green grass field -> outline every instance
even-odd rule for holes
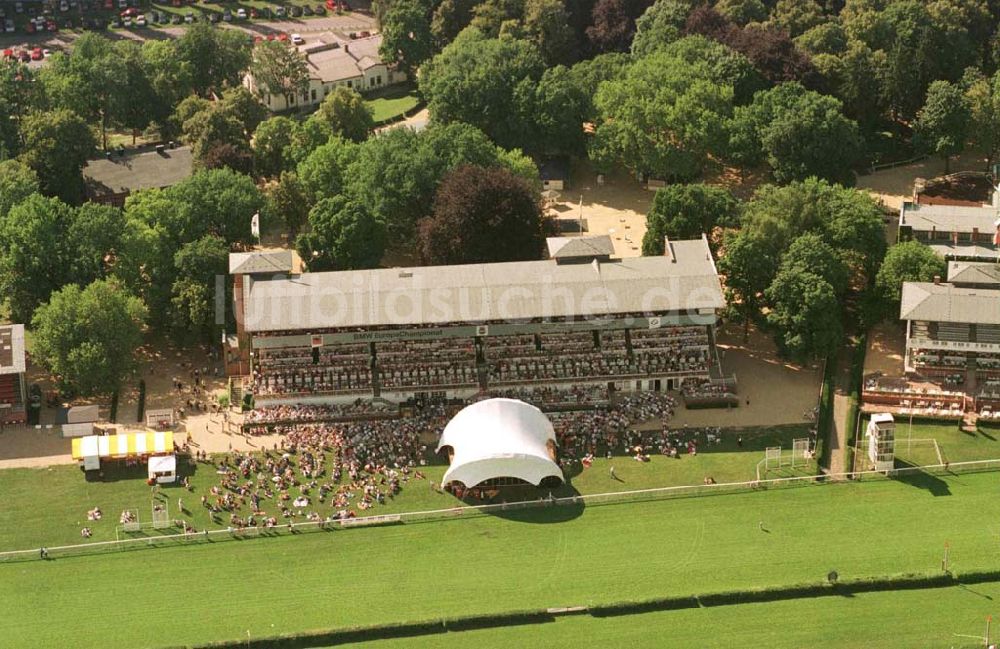
[[[727,647],[766,647],[770,649],[907,649],[918,647],[964,648],[983,647],[983,642],[966,636],[984,636],[986,616],[1000,614],[1000,583],[971,586],[886,593],[862,593],[847,597],[826,597],[779,602],[661,612],[607,618],[579,617],[560,618],[551,623],[442,634],[365,643],[371,649],[456,649],[460,648],[501,649],[530,646],[536,649],[554,649],[568,646],[625,647],[636,649]],[[995,626],[990,636],[995,640],[999,635]]]
[[[122,509],[137,509],[141,521],[151,520],[151,492],[144,482],[145,474],[143,466],[130,472],[108,471],[109,481],[88,481],[76,466],[60,466],[43,469],[15,469],[0,471],[0,492],[3,496],[3,505],[0,509],[0,551],[82,543],[80,529],[87,525],[93,532],[92,541],[113,540]],[[597,460],[592,467],[572,477],[570,485],[553,491],[556,496],[613,492],[681,485],[701,485],[707,475],[719,482],[752,481],[765,447],[779,445],[791,449],[791,439],[807,435],[802,425],[726,432],[722,444],[700,444],[701,451],[695,456],[683,455],[676,460],[655,455],[649,463],[640,463],[628,457]],[[172,518],[184,518],[197,529],[225,527],[228,519],[213,524],[207,510],[200,505],[200,497],[219,481],[211,464],[199,464],[188,473],[194,488],[191,493],[178,486],[163,487],[159,492],[169,505]],[[453,507],[461,503],[451,495],[431,490],[429,481],[440,482],[446,466],[440,465],[426,466],[427,481],[414,480],[404,486],[401,494],[386,504],[358,514],[382,514]],[[768,477],[815,473],[815,465],[811,463],[794,471],[789,467],[768,473]],[[104,514],[101,521],[87,522],[86,512],[99,506]],[[516,496],[534,499],[549,492],[531,489]],[[188,512],[182,516],[177,513],[178,497]],[[614,465],[619,480],[611,480],[608,465]],[[326,516],[331,511],[328,505],[314,507]],[[736,438],[741,435],[744,439],[743,447],[737,446]]]
[[[939,464],[938,454],[932,442],[911,440],[936,440],[943,460],[951,463],[1000,458],[1000,426],[981,424],[977,433],[963,432],[957,423],[922,420],[914,420],[911,427],[908,418],[900,417],[896,421],[895,436],[895,455],[898,462],[916,465]],[[862,419],[861,428],[862,434],[861,445],[865,443],[863,431],[867,425],[867,419]]]
[[[420,101],[415,89],[409,86],[403,86],[390,89],[378,96],[366,100],[367,105],[373,110],[373,117],[376,122],[383,122],[402,115],[416,107]]]
[[[582,511],[533,509],[492,516],[66,558],[0,564],[0,635],[8,647],[66,646],[87,647],[162,646],[317,629],[540,607],[581,605],[822,580],[831,569],[846,578],[937,570],[946,541],[950,544],[951,568],[959,572],[1000,568],[1000,482],[994,472],[941,476],[917,475],[903,479],[806,486],[649,502],[585,507]],[[821,633],[825,626],[806,616],[772,618],[770,624],[800,633]],[[853,626],[859,641],[866,641],[855,619],[843,618],[828,625]],[[922,616],[906,607],[882,612],[911,620]],[[954,630],[969,630],[970,621]],[[704,642],[698,646],[731,646]]]

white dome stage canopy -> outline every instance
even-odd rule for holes
[[[501,478],[517,478],[538,487],[546,478],[555,478],[561,484],[564,474],[554,460],[556,441],[553,425],[538,408],[519,400],[503,398],[494,398],[472,404],[461,410],[445,427],[437,448],[438,452],[449,446],[452,450],[451,463],[442,480],[442,485],[458,481],[467,487],[474,487],[486,481]]]

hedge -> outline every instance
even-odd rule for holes
[[[815,451],[820,467],[829,468],[830,458],[830,443],[829,436],[834,434],[833,419],[833,401],[835,388],[834,384],[837,364],[837,357],[834,353],[825,361],[822,389],[819,410],[817,418],[817,447]]]
[[[463,616],[443,619],[442,624],[448,631],[459,631],[490,628],[517,625],[535,624],[554,621],[554,616],[546,610],[525,610],[503,613]]]

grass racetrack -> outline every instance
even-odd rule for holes
[[[995,472],[939,476],[920,474],[899,479],[783,488],[761,491],[587,507],[578,515],[552,522],[559,509],[518,510],[505,515],[330,532],[36,561],[0,563],[0,635],[6,647],[128,647],[178,645],[316,629],[426,619],[538,607],[583,605],[819,581],[834,569],[844,578],[939,570],[945,542],[950,544],[951,568],[957,572],[1000,568],[1000,480]],[[775,632],[819,625],[812,616],[770,617]],[[896,606],[882,612],[886,618],[917,619],[921,612]],[[855,619],[841,617],[830,624],[853,628],[859,642],[866,640]],[[703,627],[697,646],[731,646],[706,639],[712,627]],[[726,631],[751,641],[755,637],[736,628]],[[732,611],[785,604],[735,606]],[[821,597],[814,606],[833,601]],[[514,629],[484,633],[517,633]]]
[[[919,647],[981,648],[984,643],[968,636],[985,634],[985,617],[996,612],[1000,595],[1000,584],[981,585],[885,593],[862,593],[847,597],[825,597],[788,601],[648,613],[610,618],[566,617],[550,623],[452,633],[366,643],[370,649],[508,649],[512,647],[531,647],[535,649],[560,649],[569,645],[639,649],[701,649],[705,647],[766,647],[770,649],[908,649]]]

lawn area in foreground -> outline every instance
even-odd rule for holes
[[[565,648],[571,641],[581,646],[606,647],[629,647],[633,649],[701,649],[705,647],[765,647],[772,649],[910,649],[917,647],[981,648],[984,642],[965,636],[984,635],[986,616],[1000,614],[1000,584],[994,583],[963,587],[855,594],[849,597],[823,597],[776,602],[669,611],[607,618],[584,616],[560,618],[550,623],[451,633],[349,645],[380,649],[457,649],[467,647],[498,649],[529,646],[534,649]],[[1000,634],[994,625],[991,635],[994,641]]]
[[[413,87],[405,85],[388,89],[376,97],[366,100],[366,104],[372,109],[375,122],[382,122],[401,115],[417,106],[419,102],[419,97]]]
[[[122,509],[137,509],[140,521],[151,521],[151,490],[144,482],[145,467],[107,472],[108,481],[88,481],[76,466],[58,466],[41,469],[10,469],[0,471],[0,493],[3,499],[0,509],[0,551],[84,543],[79,533],[82,527],[89,526],[94,534],[90,541],[115,540],[115,531]],[[571,485],[552,490],[556,496],[613,492],[681,485],[701,485],[707,475],[719,482],[747,481],[754,478],[756,465],[763,457],[763,447],[781,444],[786,450],[791,448],[791,438],[807,436],[804,426],[786,426],[774,428],[747,429],[739,433],[724,433],[722,444],[699,444],[700,451],[695,457],[685,454],[675,460],[655,455],[649,463],[640,463],[629,457],[596,460],[592,467],[571,478]],[[195,467],[182,467],[195,489],[189,492],[177,485],[160,487],[160,501],[168,504],[171,518],[182,518],[199,530],[224,527],[228,524],[228,515],[213,523],[199,498],[220,481],[213,465],[199,462]],[[429,482],[440,482],[446,466],[439,464],[421,468],[428,479],[408,481],[397,497],[380,506],[357,513],[374,515],[448,508],[463,504],[452,495],[432,490]],[[548,494],[549,489],[520,491],[516,497],[533,499]],[[87,521],[86,513],[94,507],[100,507],[104,515],[101,521]],[[328,503],[309,507],[325,516],[334,512]],[[792,474],[791,466],[768,474],[773,478]],[[811,463],[798,469],[794,473],[815,473],[815,465]],[[609,468],[613,464],[618,480],[610,479]],[[178,512],[178,498],[188,512]],[[273,510],[272,501],[265,501],[265,509]],[[737,436],[744,438],[743,447],[737,446]],[[241,516],[248,513],[248,507],[240,511]]]
[[[102,647],[163,646],[327,628],[542,607],[584,605],[683,594],[821,581],[831,569],[846,578],[938,570],[945,542],[950,544],[951,568],[958,572],[1000,568],[1000,480],[995,472],[942,477],[922,476],[858,483],[826,484],[628,504],[522,510],[492,516],[114,553],[39,561],[0,563],[0,634],[7,647],[67,646]],[[113,604],[114,625],[95,624],[95,610]],[[812,624],[807,618],[772,620],[774,626]],[[903,608],[900,617],[917,617]]]

